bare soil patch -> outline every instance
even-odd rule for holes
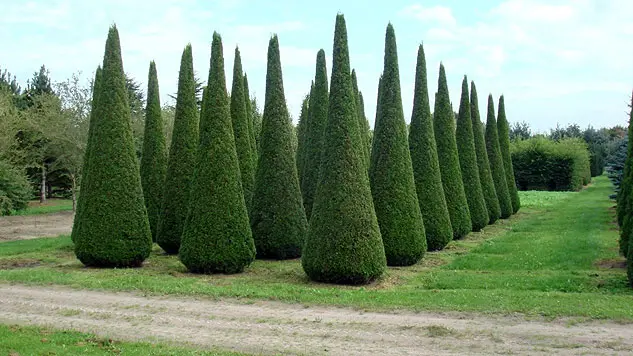
[[[53,237],[65,234],[70,234],[73,222],[73,211],[65,211],[56,213],[34,215],[18,216],[10,216],[0,217],[0,242],[45,237]]]

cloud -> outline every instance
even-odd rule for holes
[[[401,14],[415,18],[419,20],[426,21],[432,21],[442,25],[455,25],[456,21],[452,14],[452,10],[450,8],[442,6],[425,7],[419,4],[414,4],[402,10]]]

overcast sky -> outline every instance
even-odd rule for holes
[[[476,82],[484,116],[486,95],[492,92],[496,104],[499,94],[505,94],[508,118],[511,122],[527,121],[535,131],[544,132],[558,124],[601,127],[627,123],[627,107],[633,87],[633,1],[629,0],[442,0],[339,1],[171,0],[133,1],[125,0],[95,1],[75,0],[0,0],[0,68],[10,70],[23,84],[43,63],[49,68],[53,81],[62,81],[80,70],[87,81],[102,60],[108,26],[115,22],[120,32],[125,71],[146,86],[149,60],[156,60],[163,103],[176,91],[180,57],[185,44],[192,43],[196,73],[207,81],[212,33],[217,30],[223,38],[227,84],[230,88],[234,47],[238,44],[253,93],[263,103],[268,39],[273,32],[279,35],[286,97],[292,115],[297,118],[302,98],[309,90],[318,49],[325,49],[330,70],[335,15],[341,11],[346,17],[352,66],[357,70],[360,89],[364,94],[367,114],[373,127],[377,81],[383,66],[384,34],[387,23],[391,22],[396,30],[405,120],[410,121],[417,46],[423,41],[427,56],[430,92],[435,93],[440,60],[445,64],[452,100],[457,111],[463,74]]]

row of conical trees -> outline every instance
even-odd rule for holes
[[[632,251],[633,239],[631,235],[633,232],[633,124],[633,95],[632,98],[629,122],[628,133],[628,140],[627,155],[624,167],[624,171],[620,188],[617,197],[617,220],[620,230],[619,248],[620,252],[627,260],[627,272],[629,283],[633,288],[633,255]]]
[[[88,266],[139,266],[148,256],[154,239],[168,254],[178,253],[183,264],[194,273],[240,273],[254,258],[283,259],[302,257],[302,266],[311,280],[355,284],[370,282],[381,275],[387,265],[404,266],[418,263],[427,250],[441,250],[451,241],[514,214],[520,206],[510,159],[508,129],[502,95],[496,122],[493,100],[489,97],[486,130],[480,121],[476,88],[464,78],[457,119],[450,101],[445,71],[441,64],[434,114],[430,111],[424,49],[419,46],[413,112],[409,131],[406,126],[402,103],[395,33],[391,23],[386,30],[384,68],[379,83],[374,131],[372,139],[355,71],[351,70],[344,15],[336,18],[331,79],[328,85],[324,50],[317,53],[315,80],[302,104],[296,148],[284,93],[278,38],[274,35],[269,41],[265,102],[261,130],[257,136],[250,108],[247,79],[242,70],[240,52],[236,49],[230,100],[226,88],[222,42],[217,32],[213,37],[209,75],[199,113],[196,100],[191,47],[187,45],[182,56],[172,143],[167,157],[160,107],[155,63],[150,64],[146,126],[142,160],[139,165],[134,155],[117,27],[110,28],[102,69],[97,70],[82,188],[72,236],[77,257]]]

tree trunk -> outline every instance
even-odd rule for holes
[[[41,178],[42,178],[40,190],[40,203],[45,203],[46,201],[47,186],[46,181],[46,168],[45,164],[43,164],[41,170]]]
[[[74,174],[71,174],[70,176],[72,184],[72,210],[74,214],[76,211],[76,206],[77,202],[76,195],[76,178]]]

